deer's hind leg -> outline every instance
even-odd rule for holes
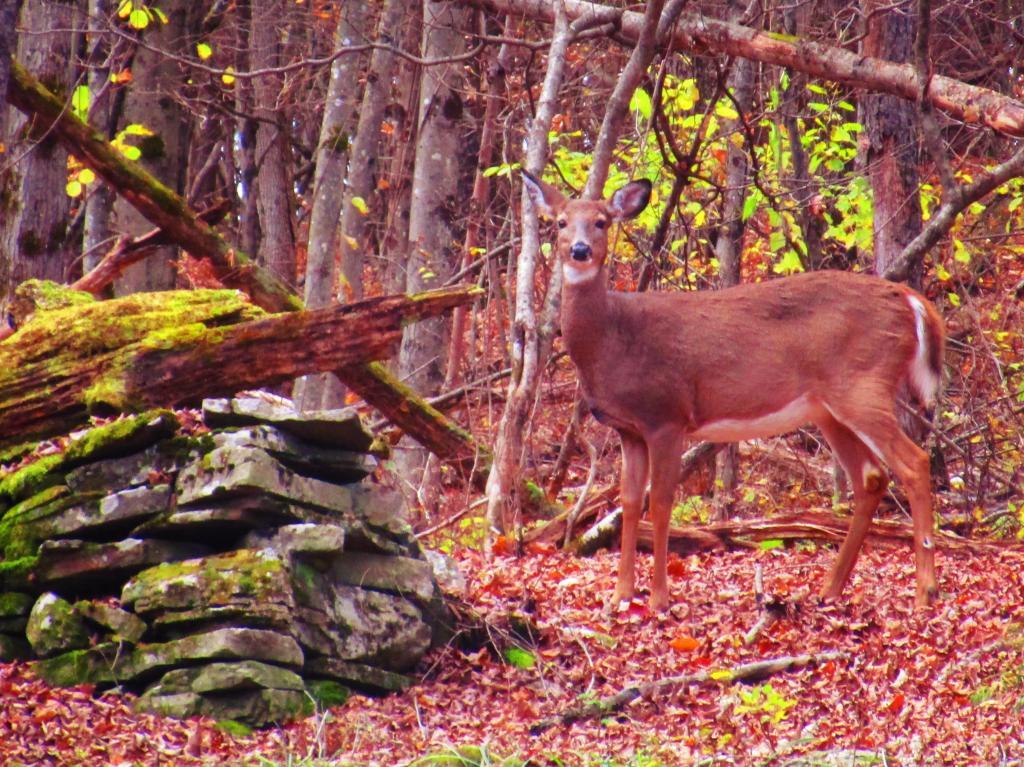
[[[821,597],[836,598],[840,596],[851,574],[876,510],[889,484],[888,476],[875,455],[857,435],[832,417],[827,417],[817,424],[848,477],[854,494],[854,510],[848,533],[841,546],[830,573],[821,591]]]
[[[934,521],[930,483],[930,470],[927,454],[902,431],[891,407],[865,404],[851,409],[848,404],[831,414],[887,465],[903,485],[909,498],[913,523],[914,548],[916,569],[916,602],[919,607],[928,606],[937,595],[938,591],[934,560]],[[872,397],[871,402],[892,402],[893,398]]]

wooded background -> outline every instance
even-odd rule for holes
[[[292,394],[307,409],[365,400],[433,450],[401,442],[392,463],[431,524],[443,521],[446,498],[464,511],[486,483],[487,520],[500,529],[540,493],[581,510],[616,445],[577,408],[571,369],[557,341],[558,277],[518,181],[521,166],[574,193],[595,197],[633,177],[654,181],[653,205],[616,238],[615,288],[701,291],[811,269],[862,270],[907,280],[937,303],[949,326],[948,382],[931,437],[938,485],[956,494],[941,512],[960,528],[1015,533],[1021,529],[1024,243],[1023,3],[1018,0],[809,2],[653,2],[629,5],[531,0],[373,1],[280,0],[7,2],[0,5],[0,89],[9,102],[0,113],[0,308],[7,317],[16,285],[33,276],[72,284],[102,295],[225,284],[242,287],[269,310],[312,308],[376,295],[475,282],[486,291],[469,310],[407,326],[393,370],[368,365],[297,381]],[[719,485],[732,492],[737,466],[726,458]],[[755,507],[758,494],[749,487],[734,500]],[[408,398],[433,398],[443,414]],[[798,450],[817,449],[813,436],[804,436]]]

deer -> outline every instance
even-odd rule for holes
[[[916,606],[927,607],[939,595],[934,562],[934,526],[928,455],[900,427],[896,413],[897,396],[904,390],[929,413],[940,390],[945,334],[940,314],[924,296],[907,286],[865,274],[821,270],[711,291],[620,292],[608,289],[609,234],[612,224],[633,218],[647,207],[653,187],[648,180],[631,181],[601,200],[570,199],[553,186],[523,170],[522,177],[536,214],[557,222],[555,252],[562,274],[561,332],[564,345],[576,369],[583,396],[595,420],[617,431],[621,439],[620,501],[623,512],[618,578],[610,607],[621,609],[634,599],[637,529],[649,481],[648,511],[653,529],[653,570],[648,604],[653,612],[669,608],[667,573],[669,521],[685,441],[731,442],[775,436],[809,424],[816,425],[850,480],[853,496],[851,523],[819,595],[823,599],[838,599],[847,584],[877,508],[890,482],[886,466],[904,486],[911,509],[916,575]]]

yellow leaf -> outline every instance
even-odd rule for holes
[[[88,168],[84,168],[79,172],[78,176],[78,180],[83,184],[88,184],[94,182],[96,177],[95,174],[92,170]]]
[[[358,196],[354,196],[351,200],[352,206],[360,213],[364,216],[368,214],[369,210],[367,204],[363,198]]]
[[[356,250],[359,248],[359,244],[357,240],[351,236],[345,234],[344,238],[347,244],[351,249]]]
[[[209,44],[201,42],[196,45],[197,54],[201,60],[207,60],[213,55],[213,49]]]
[[[222,75],[221,79],[224,84],[229,86],[233,84],[236,79],[233,73],[235,68],[229,66]]]
[[[69,197],[76,198],[82,194],[83,188],[82,184],[77,180],[70,180],[66,186],[66,192]]]

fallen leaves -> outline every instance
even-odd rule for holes
[[[1024,691],[1024,552],[940,556],[943,597],[932,611],[914,611],[912,558],[901,549],[868,550],[862,556],[849,591],[864,598],[819,604],[805,594],[823,578],[833,554],[825,549],[787,548],[761,552],[719,552],[678,559],[671,580],[673,612],[651,615],[641,593],[623,615],[606,612],[605,603],[613,587],[617,556],[605,553],[583,560],[549,550],[487,562],[473,551],[458,554],[469,580],[471,605],[498,624],[528,604],[540,638],[535,647],[523,646],[508,663],[485,649],[462,651],[453,646],[436,651],[424,662],[422,683],[406,693],[378,699],[354,697],[344,706],[283,728],[232,738],[206,719],[183,722],[133,714],[128,696],[46,688],[23,664],[0,665],[0,688],[5,710],[0,722],[0,750],[5,764],[138,765],[283,764],[310,757],[363,767],[400,767],[425,754],[463,745],[487,745],[495,753],[533,758],[531,764],[675,765],[711,758],[742,766],[776,758],[853,752],[892,764],[973,765],[1024,758],[1024,730],[1019,713]],[[612,695],[628,686],[661,678],[737,667],[775,655],[834,652],[849,658],[771,677],[770,688],[684,686],[637,701],[611,718],[558,728],[530,737],[530,726],[578,702]],[[749,647],[741,639],[759,617],[752,586],[753,570],[760,563],[767,594],[789,594],[790,610]],[[641,578],[649,574],[650,558],[639,558]]]

